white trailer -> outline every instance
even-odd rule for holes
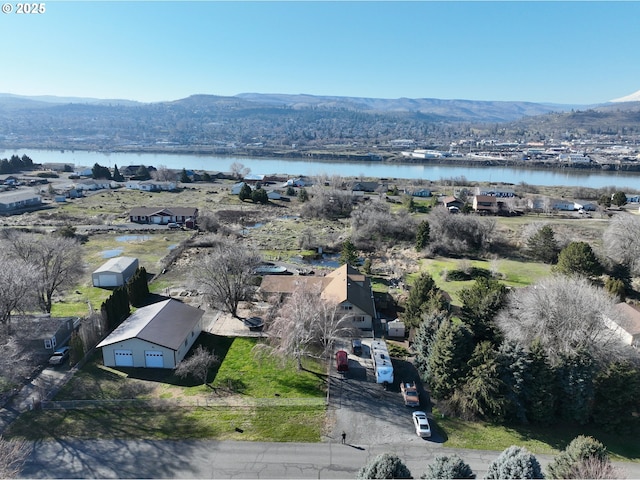
[[[394,379],[393,368],[391,360],[388,353],[387,347],[385,342],[380,340],[373,340],[370,347],[371,357],[374,363],[374,367],[376,379],[376,383],[387,384],[393,383]]]

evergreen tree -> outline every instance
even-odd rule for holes
[[[430,241],[430,225],[428,221],[424,219],[418,226],[416,234],[416,250],[419,251],[423,250]]]
[[[192,183],[192,180],[187,173],[185,168],[183,168],[181,173],[180,180],[181,183]]]
[[[120,173],[117,165],[114,165],[114,169],[112,177],[114,181],[118,182],[122,182],[125,180],[122,174]]]
[[[571,242],[559,253],[555,270],[566,275],[578,274],[587,277],[600,276],[603,272],[603,267],[588,243],[584,242]]]
[[[581,435],[572,440],[568,446],[559,454],[555,458],[552,462],[548,464],[546,470],[548,479],[567,479],[574,478],[571,474],[575,466],[582,461],[589,459],[607,463],[609,462],[609,456],[605,446],[595,438]]]
[[[383,453],[376,457],[358,471],[356,478],[364,480],[371,479],[408,479],[412,478],[410,471],[402,461],[396,454],[388,453]]]
[[[342,246],[339,260],[341,265],[347,264],[353,266],[357,265],[358,259],[357,251],[354,245],[350,239],[346,239],[342,244]]]
[[[135,179],[140,180],[149,180],[151,177],[149,171],[149,169],[144,165],[140,165],[135,174]]]
[[[490,464],[484,478],[493,480],[512,479],[540,479],[544,478],[541,467],[535,456],[524,447],[512,446],[502,452],[497,459]]]
[[[426,471],[420,478],[423,479],[435,480],[440,479],[474,479],[476,476],[469,465],[462,460],[458,455],[454,454],[450,455],[437,455],[433,463],[428,465]]]
[[[469,370],[468,362],[473,351],[473,334],[464,323],[445,320],[440,326],[436,334],[427,363],[427,377],[433,396],[438,399],[448,399],[454,391],[465,379]]]
[[[301,187],[298,193],[298,200],[302,203],[304,203],[308,201],[309,199],[309,195],[307,191],[304,187]]]
[[[554,411],[556,399],[555,374],[550,364],[546,353],[542,345],[538,342],[534,342],[529,351],[530,365],[530,381],[528,385],[528,394],[525,398],[526,411],[528,419],[533,423],[540,424],[550,424],[555,420]]]
[[[626,194],[625,193],[621,191],[616,191],[611,198],[611,203],[619,207],[625,205],[627,202]]]
[[[640,412],[640,371],[633,364],[620,362],[612,362],[606,369],[596,376],[595,382],[595,397],[593,413],[594,423],[598,425],[604,430],[621,434],[632,434],[640,423],[638,416]]]
[[[497,313],[504,305],[506,299],[507,291],[506,287],[497,280],[480,277],[476,279],[475,283],[470,287],[463,289],[459,295],[462,302],[461,319],[470,327],[474,334],[475,341],[480,342],[486,340],[490,341],[496,345],[500,343],[499,332],[494,323],[494,318]]]
[[[502,394],[504,390],[504,385],[500,377],[500,367],[497,353],[490,342],[484,341],[477,345],[468,363],[469,373],[464,381],[455,392],[451,400],[451,404],[461,417],[467,419],[480,419],[492,421],[499,421],[503,419],[505,410],[505,400]]]
[[[108,179],[108,180],[112,179],[112,176],[110,170],[106,167],[102,166],[97,163],[96,162],[92,168],[92,178],[95,179]]]
[[[202,175],[202,181],[207,183],[212,182],[212,178],[210,174],[209,173],[205,171]]]
[[[498,360],[500,367],[500,377],[504,386],[504,390],[502,394],[505,398],[505,420],[513,422],[528,423],[527,412],[527,403],[529,396],[529,385],[534,381],[531,377],[531,359],[529,354],[520,344],[510,341],[506,341],[501,344],[498,351]]]
[[[559,414],[560,418],[566,421],[585,424],[589,421],[595,393],[593,382],[595,374],[595,366],[592,358],[584,349],[572,354],[561,354],[556,368],[558,391]]]
[[[414,340],[413,348],[415,352],[414,363],[422,379],[427,382],[428,361],[436,334],[442,322],[447,319],[447,312],[432,312],[431,314],[427,314],[417,328]]]
[[[244,183],[240,190],[239,195],[239,200],[244,201],[251,198],[252,189],[251,188],[248,184]]]
[[[267,192],[263,189],[261,188],[257,188],[252,191],[251,196],[252,202],[254,203],[267,204],[269,201]]]
[[[544,225],[533,235],[527,241],[528,252],[533,259],[539,261],[550,264],[555,263],[559,252],[559,248],[555,236],[553,229],[548,225]]]
[[[439,290],[430,274],[426,272],[422,272],[415,280],[411,287],[406,301],[404,306],[405,310],[403,319],[406,324],[414,327],[420,325],[425,315],[429,315],[434,312],[443,311],[448,311],[449,307],[448,301],[444,297],[441,291]]]

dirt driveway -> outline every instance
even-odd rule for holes
[[[340,442],[343,430],[347,435],[346,442],[352,445],[365,445],[401,443],[405,445],[413,444],[436,443],[441,444],[443,439],[438,430],[436,422],[431,422],[433,434],[430,439],[423,439],[417,436],[413,427],[411,415],[416,408],[405,407],[399,388],[400,380],[418,380],[417,372],[410,362],[393,360],[395,381],[386,391],[381,384],[375,382],[373,363],[369,357],[370,340],[366,339],[363,342],[363,353],[359,357],[349,352],[349,371],[343,376],[337,373],[334,365],[332,366],[329,397],[329,432],[325,440],[331,442]],[[429,412],[429,403],[426,393],[421,390],[421,409]],[[342,348],[349,351],[344,344]]]

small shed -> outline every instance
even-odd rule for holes
[[[92,277],[93,287],[110,288],[124,286],[129,279],[134,275],[138,267],[138,259],[131,257],[114,257],[103,264],[103,265],[93,272]]]
[[[202,330],[202,317],[205,311],[173,299],[169,299],[140,308],[130,316],[109,335],[96,346],[102,349],[104,366],[112,367],[175,368],[185,356],[197,339]]]
[[[387,323],[387,333],[388,337],[393,338],[405,338],[405,326],[404,322],[399,319],[394,320]]]

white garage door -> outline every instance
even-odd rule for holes
[[[99,276],[99,286],[104,287],[113,287],[118,286],[118,276],[115,274],[101,273]]]
[[[146,367],[153,368],[163,368],[164,366],[163,357],[163,353],[159,351],[145,351],[145,363]]]
[[[133,356],[131,350],[114,350],[115,362],[115,366],[133,367]]]

